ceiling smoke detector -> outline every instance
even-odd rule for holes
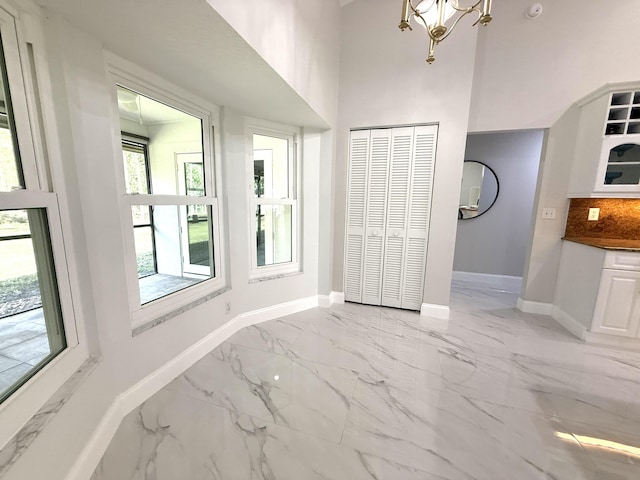
[[[536,18],[541,15],[543,8],[541,4],[539,3],[535,3],[528,8],[525,13],[528,18],[532,19]]]

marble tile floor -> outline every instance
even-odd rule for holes
[[[48,341],[42,308],[32,310],[0,319],[0,393],[4,392],[50,353]]]
[[[459,283],[453,286],[451,319],[447,322],[421,317],[414,312],[352,304],[314,309],[241,330],[128,415],[124,420],[93,475],[92,480],[316,479],[465,480],[623,480],[640,479],[640,353],[586,345],[575,339],[548,317],[524,314],[514,309],[516,294]]]

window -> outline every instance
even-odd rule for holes
[[[125,189],[128,194],[149,194],[151,190],[148,155],[147,151],[148,139],[143,137],[135,137],[122,133],[122,142],[125,182]],[[153,225],[153,212],[150,206],[133,206],[132,211],[137,270],[139,279],[157,273],[155,235]]]
[[[125,78],[117,78],[118,123],[121,134],[122,155],[121,159],[123,219],[126,232],[125,244],[128,250],[128,268],[131,286],[130,295],[134,328],[199,298],[222,286],[222,276],[220,272],[220,249],[216,192],[216,181],[214,177],[212,113],[173,97],[167,93],[156,88],[152,89]]]
[[[297,177],[295,132],[270,130],[259,128],[250,128],[252,151],[250,166],[253,178],[250,206],[252,245],[252,277],[257,278],[299,271],[298,255],[297,212]]]
[[[0,8],[0,402],[5,400],[35,374],[67,348],[77,345],[68,288],[68,280],[63,253],[58,200],[55,193],[50,193],[50,181],[42,167],[44,159],[37,157],[34,146],[41,138],[32,131],[27,108],[27,93],[20,64],[14,19]],[[39,127],[34,121],[33,128]]]

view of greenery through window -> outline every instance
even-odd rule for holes
[[[0,318],[9,316],[41,306],[41,301],[32,248],[26,211],[22,210],[0,211],[0,254],[3,258],[3,267],[0,271]],[[0,191],[7,192],[21,187],[11,133],[8,128],[0,128]],[[7,124],[6,115],[0,113],[0,122]]]
[[[0,255],[3,267],[0,271],[0,319],[42,306],[34,254],[26,210],[10,210],[8,211],[0,211]]]

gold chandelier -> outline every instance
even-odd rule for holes
[[[429,53],[426,60],[430,65],[435,59],[434,52],[435,46],[448,37],[460,20],[467,15],[475,12],[479,16],[472,26],[479,24],[486,25],[492,20],[490,12],[492,0],[478,0],[470,6],[464,7],[460,5],[460,0],[403,0],[403,10],[399,28],[403,31],[408,28],[412,30],[410,22],[412,19],[426,29],[430,40]]]

